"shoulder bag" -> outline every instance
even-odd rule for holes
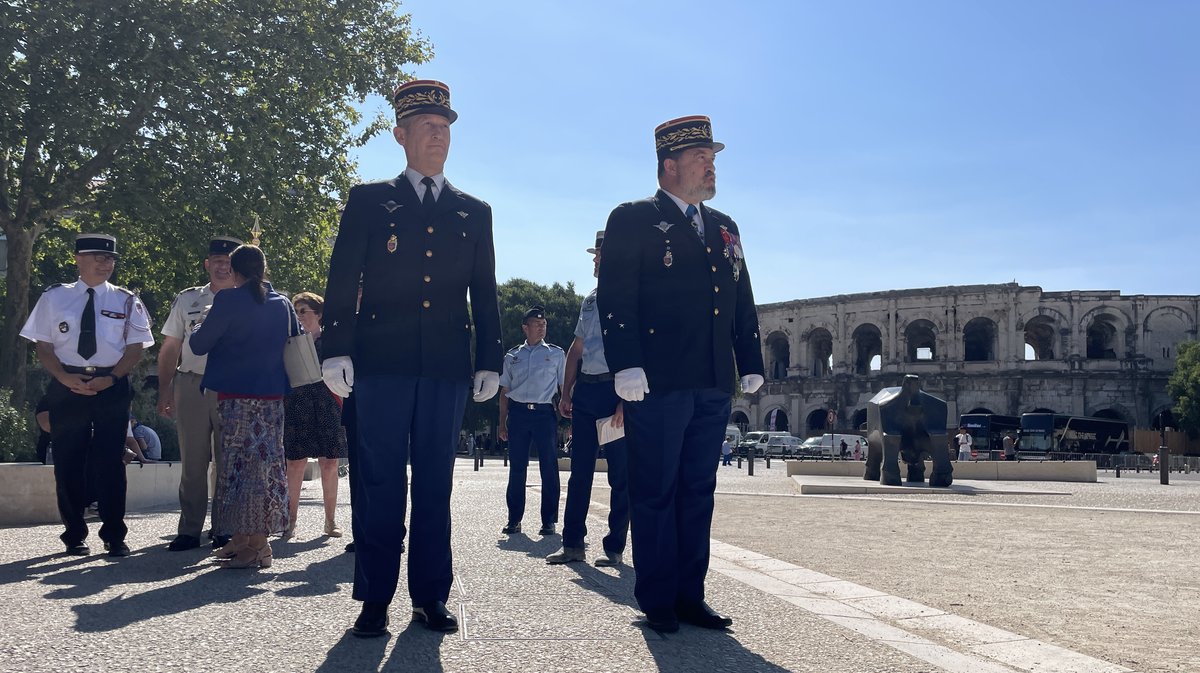
[[[287,304],[289,328],[289,334],[284,351],[284,363],[289,382],[293,389],[322,381],[321,367],[318,358],[314,341],[314,335],[310,333],[301,333],[299,322],[290,300]]]

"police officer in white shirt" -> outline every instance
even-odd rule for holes
[[[134,293],[109,283],[117,258],[115,237],[102,234],[82,234],[76,237],[75,260],[80,276],[76,282],[49,286],[39,299],[21,331],[21,336],[36,342],[36,353],[43,367],[53,378],[47,392],[48,399],[58,507],[66,531],[60,536],[69,554],[86,556],[91,551],[84,542],[89,532],[83,516],[88,503],[88,484],[98,503],[102,525],[98,534],[110,556],[128,555],[125,521],[126,474],[123,458],[132,392],[128,374],[142,357],[143,350],[154,343],[146,310]]]
[[[194,355],[186,339],[211,307],[216,293],[235,286],[228,255],[243,242],[231,237],[211,238],[204,267],[209,277],[209,284],[183,290],[173,301],[170,313],[162,328],[163,342],[158,358],[159,395],[158,413],[175,418],[181,454],[180,515],[176,538],[167,546],[170,551],[181,551],[198,547],[209,502],[209,463],[219,464],[219,417],[216,391],[203,391],[200,385],[207,357]],[[215,536],[214,547],[221,547],[228,536]]]

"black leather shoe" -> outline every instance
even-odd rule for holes
[[[539,535],[543,536],[556,535],[556,528],[555,524],[544,524],[539,531]]]
[[[730,627],[733,622],[732,618],[718,614],[703,602],[691,604],[678,604],[675,611],[679,621],[703,628],[720,630]]]
[[[69,555],[82,556],[86,556],[90,554],[90,548],[85,544],[81,543],[69,544],[66,544],[66,553]]]
[[[104,547],[110,557],[122,557],[127,556],[130,552],[130,548],[122,541],[120,542],[105,542]]]
[[[520,521],[515,523],[509,523],[501,530],[502,534],[506,534],[510,535],[515,534],[519,534],[521,531],[521,525]]]
[[[218,549],[223,547],[230,542],[232,536],[228,535],[215,535],[212,539],[212,549]]]
[[[372,638],[386,635],[389,621],[388,614],[388,603],[376,602],[364,602],[361,611],[352,628],[352,635],[361,638]]]
[[[454,632],[458,630],[458,621],[447,609],[443,602],[437,601],[413,609],[413,621],[424,623],[430,630],[444,632]]]
[[[347,553],[355,553],[355,543],[350,541],[345,547],[344,552]]]
[[[679,621],[673,610],[667,609],[645,610],[645,625],[649,628],[655,631],[665,633],[673,633],[679,631]]]
[[[200,544],[199,538],[194,536],[180,534],[166,547],[170,551],[183,551],[198,548]]]

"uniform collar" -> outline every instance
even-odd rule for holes
[[[424,188],[422,181],[425,176],[410,167],[406,167],[403,173],[403,175],[411,184],[419,199],[424,193]],[[435,198],[439,196],[445,185],[446,181],[444,173],[440,173],[428,177],[432,178],[434,185]]]
[[[98,298],[109,291],[113,286],[107,281],[106,281],[94,287],[95,295]],[[89,286],[80,278],[78,278],[76,283],[74,283],[75,290],[79,294],[85,294]]]
[[[703,207],[702,203],[694,204],[689,204],[670,192],[664,189],[663,192],[667,196],[676,204],[681,214],[685,214],[688,206],[691,205],[695,205],[698,214],[701,213]],[[703,221],[703,217],[701,214],[701,218]]]
[[[539,347],[549,347],[544,339],[539,342],[531,346],[526,342],[522,342],[521,348],[529,350],[533,350]]]

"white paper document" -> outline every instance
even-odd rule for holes
[[[613,424],[613,415],[605,418],[596,420],[598,440],[598,444],[603,445],[624,437],[624,427],[615,427]]]

